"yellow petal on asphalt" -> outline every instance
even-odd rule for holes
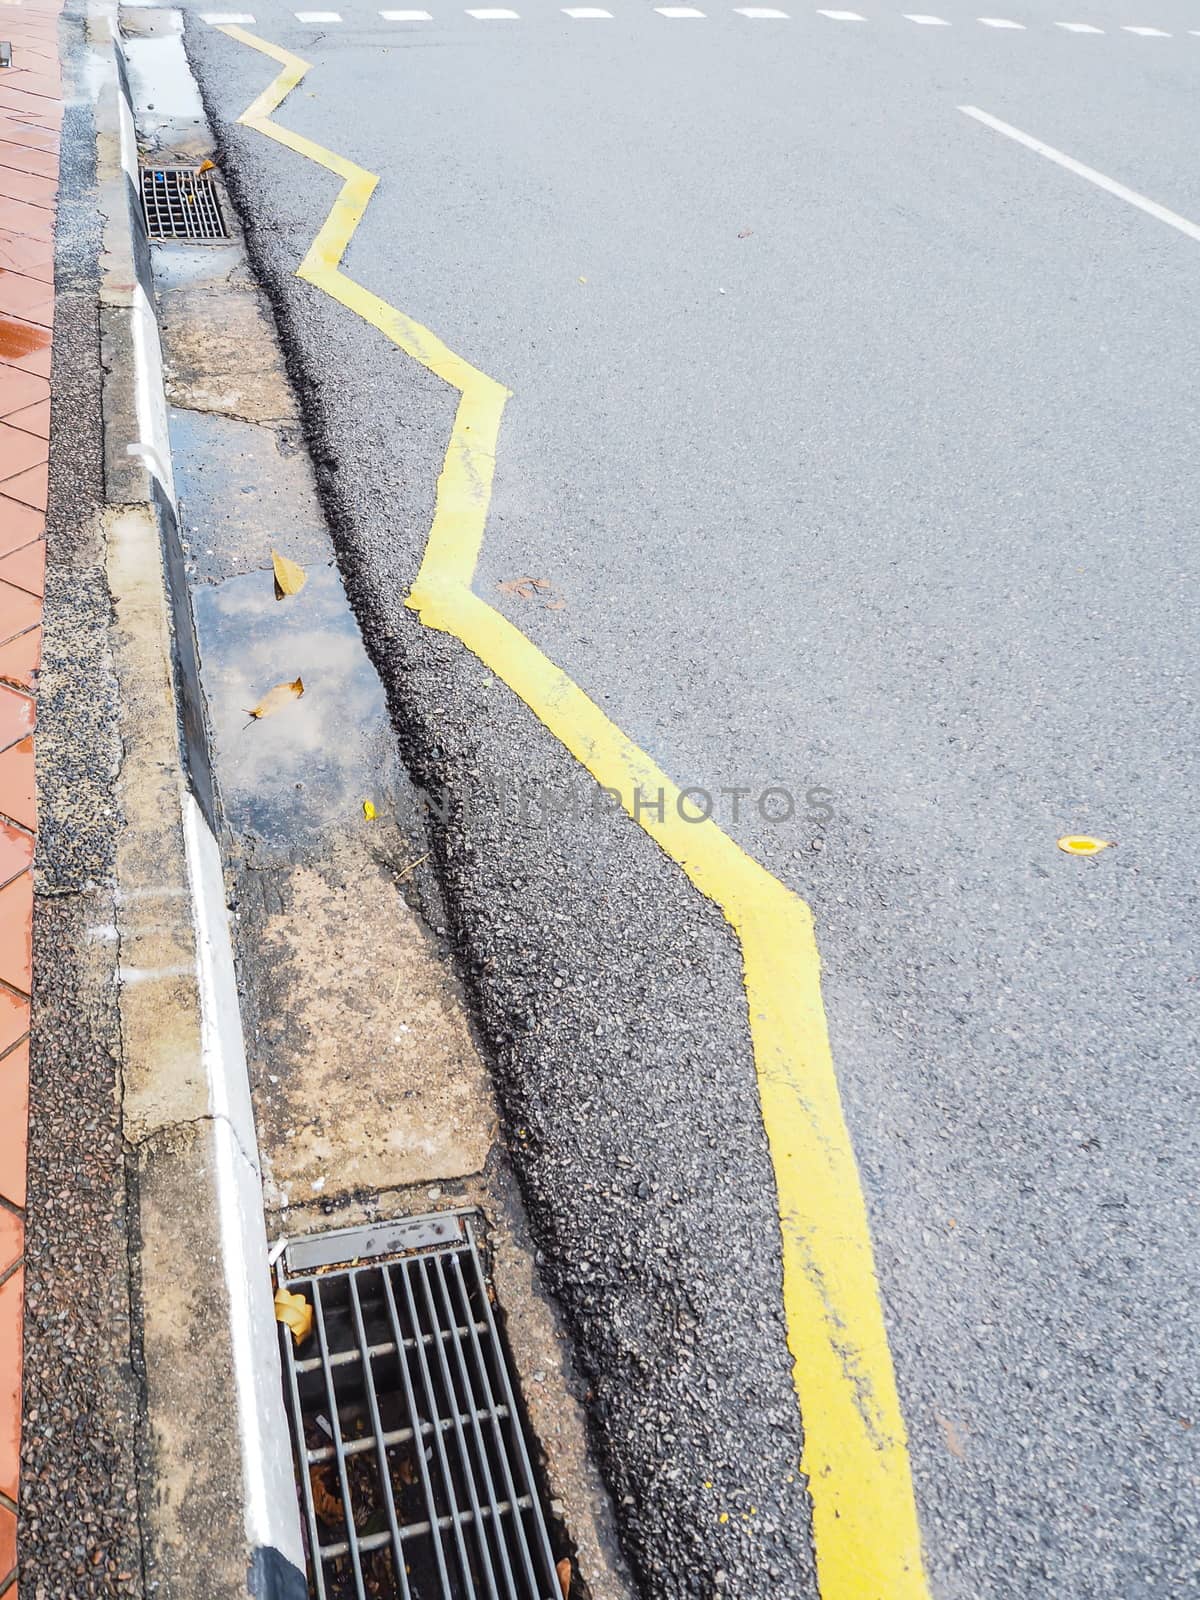
[[[376,809],[373,802],[368,799],[363,801],[362,806],[364,815],[367,820],[374,820],[376,816]]]
[[[1114,842],[1089,836],[1068,835],[1057,839],[1057,847],[1066,853],[1077,855],[1094,855],[1111,846]]]
[[[293,1294],[281,1286],[276,1292],[274,1299],[274,1307],[277,1320],[287,1326],[292,1333],[296,1345],[301,1345],[311,1332],[313,1321],[312,1307],[302,1294]]]
[[[271,550],[277,600],[296,594],[302,589],[307,580],[307,574],[303,568],[278,552]]]
[[[304,692],[303,680],[299,677],[294,681],[277,685],[270,690],[259,704],[246,713],[253,719],[259,720],[276,712],[292,700],[301,697]]]

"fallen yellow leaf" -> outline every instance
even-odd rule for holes
[[[570,1559],[564,1558],[558,1561],[556,1565],[556,1572],[563,1600],[569,1600],[572,1572]]]
[[[200,175],[215,168],[215,163],[211,160],[206,158],[202,161],[197,170]]]
[[[304,586],[307,580],[307,574],[301,566],[276,551],[271,550],[277,600],[298,593]]]
[[[291,700],[301,697],[304,692],[303,680],[299,677],[293,681],[277,685],[271,689],[259,704],[246,713],[253,719],[259,720],[275,713]]]
[[[328,1526],[336,1526],[344,1521],[344,1508],[342,1500],[334,1494],[330,1487],[329,1480],[331,1474],[329,1467],[310,1467],[309,1471],[314,1511],[317,1517]]]
[[[372,801],[368,800],[363,800],[362,807],[364,815],[367,820],[374,820],[376,816],[376,809]]]
[[[1077,855],[1094,855],[1105,849],[1109,848],[1115,842],[1088,836],[1069,836],[1060,837],[1057,841],[1058,848],[1066,853]]]
[[[277,1321],[283,1323],[292,1333],[297,1346],[303,1343],[311,1332],[313,1323],[313,1313],[311,1305],[302,1294],[292,1293],[280,1286],[276,1292],[274,1299],[274,1308]]]

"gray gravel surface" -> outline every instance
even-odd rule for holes
[[[1109,34],[1086,41],[1023,11],[1027,33],[914,27],[895,15],[841,30],[806,19],[786,51],[728,17],[684,29],[640,10],[587,35],[540,15],[489,33],[462,20],[403,34],[354,15],[317,36],[270,5],[256,26],[316,64],[282,120],[382,175],[347,262],[352,272],[512,387],[478,592],[523,571],[551,578],[569,602],[562,612],[498,602],[682,783],[829,785],[837,819],[816,832],[721,819],[817,911],[835,1056],[871,1213],[933,1585],[939,1597],[1196,1594],[1194,1236],[1185,1219],[1196,1184],[1194,594],[1195,244],[963,118],[975,103],[1189,215],[1200,218],[1200,180],[1189,157],[1197,64],[1183,9],[1165,0],[1152,19],[1181,37],[1141,41],[1107,1],[1090,9]],[[188,38],[263,278],[276,303],[350,589],[417,780],[475,802],[438,845],[456,933],[501,1084],[510,1139],[541,1243],[593,1385],[593,1419],[636,1567],[652,1593],[807,1594],[811,1583],[780,1307],[772,1184],[758,1116],[734,940],[634,827],[612,819],[528,826],[496,800],[498,775],[523,774],[561,796],[576,775],[548,735],[459,646],[425,633],[401,606],[424,544],[453,398],[376,334],[293,275],[336,186],[297,158],[233,123],[271,67],[198,24]],[[1080,829],[1120,841],[1093,863],[1058,853],[1056,836]]]
[[[35,998],[33,1018],[25,1302],[24,1402],[19,1542],[22,1595],[38,1600],[142,1594],[134,1447],[138,1392],[131,1356],[131,1304],[126,1232],[125,1162],[116,1099],[119,1044],[112,973],[90,951],[89,928],[104,916],[105,896],[81,893],[67,897],[38,896],[35,913]]]
[[[92,179],[94,139],[86,103],[74,99],[65,112],[59,218],[47,582],[37,750],[40,822],[36,876],[25,1297],[24,1396],[19,1532],[20,1588],[25,1600],[73,1600],[142,1593],[134,1449],[138,1393],[132,1358],[125,1157],[121,1136],[114,944],[103,931],[113,923],[111,881],[116,821],[112,790],[116,756],[112,679],[107,663],[108,602],[95,520],[102,494],[98,396],[100,373],[95,294],[98,227]],[[74,7],[62,24],[67,83],[82,63],[82,19]]]

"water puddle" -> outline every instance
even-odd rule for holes
[[[365,652],[337,571],[329,565],[310,571],[302,592],[277,602],[272,571],[256,571],[193,589],[192,602],[217,782],[228,826],[245,848],[258,841],[294,859],[298,851],[363,823],[363,801],[370,800],[382,817],[395,808],[395,763],[382,688]],[[304,692],[259,721],[248,716],[274,686],[301,678]]]
[[[198,89],[190,71],[183,44],[183,20],[180,12],[172,10],[154,10],[129,20],[123,27],[123,46],[134,100],[138,108],[138,128],[142,136],[154,136],[171,124],[191,124],[197,128],[204,126],[204,112]]]

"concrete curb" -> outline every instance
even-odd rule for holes
[[[196,651],[182,569],[149,249],[141,220],[135,131],[115,4],[94,4],[89,13],[97,141],[97,191],[103,226],[99,315],[102,339],[106,565],[114,613],[112,649],[120,691],[121,769],[117,785],[122,822],[117,848],[117,919],[122,1047],[122,1121],[137,1180],[137,1230],[134,1251],[141,1314],[146,1446],[140,1488],[148,1589],[185,1600],[253,1594],[266,1600],[304,1600],[307,1586],[272,1303],[259,1167],[198,682]]]

